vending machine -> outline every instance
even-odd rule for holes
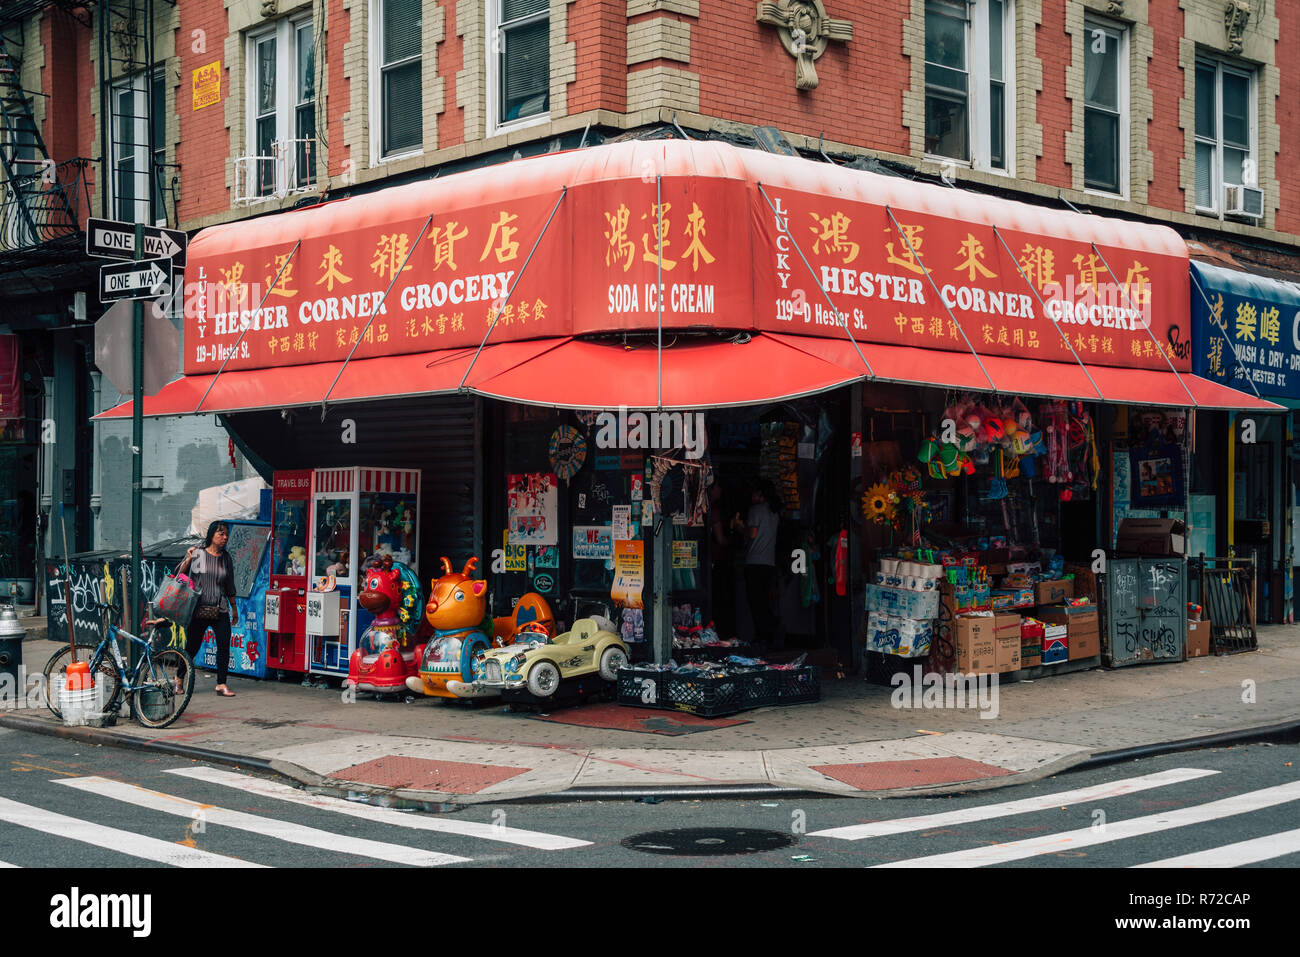
[[[357,603],[358,572],[372,556],[387,554],[418,572],[420,470],[351,468],[317,469],[312,474],[308,553],[310,582],[305,596],[304,623],[308,654],[307,666],[310,674],[346,677],[350,655],[374,618]]]
[[[273,476],[272,501],[272,529],[270,553],[270,581],[265,597],[264,621],[267,638],[267,668],[304,675],[307,671],[307,648],[305,628],[305,610],[309,576],[307,551],[312,483],[312,470],[278,471]]]

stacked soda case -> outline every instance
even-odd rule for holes
[[[759,474],[771,481],[781,494],[786,514],[798,513],[801,507],[798,477],[798,443],[801,426],[797,423],[787,423],[775,422],[762,425]]]

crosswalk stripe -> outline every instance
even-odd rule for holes
[[[324,809],[365,819],[409,828],[453,834],[502,842],[543,850],[562,850],[590,846],[592,842],[550,834],[476,822],[443,820],[426,815],[405,813],[391,809],[358,804],[334,797],[311,794],[281,783],[209,767],[172,768],[168,773],[238,789],[251,793],[314,808]]]
[[[1096,829],[1090,827],[1018,841],[878,865],[876,867],[977,867],[1019,860],[1039,855],[1082,848],[1223,818],[1300,800],[1300,781],[1250,792],[1201,805],[1106,824]]]
[[[945,827],[1040,811],[1097,800],[1117,797],[1168,785],[1180,783],[1219,773],[1213,770],[1178,768],[1147,775],[1063,792],[921,816],[878,821],[811,832],[808,836],[856,840]]]
[[[1235,867],[1274,859],[1293,853],[1300,853],[1300,829],[1289,831],[1134,866],[1142,868],[1211,867]]]
[[[18,868],[18,865],[3,861],[0,861],[0,868],[10,869],[14,869]]]
[[[342,835],[297,824],[198,803],[133,785],[96,776],[79,778],[58,779],[57,783],[86,792],[172,815],[251,832],[304,846],[416,866],[431,866],[467,862],[468,858]]]
[[[257,867],[261,865],[102,825],[23,804],[0,797],[0,821],[155,862],[180,867]]]

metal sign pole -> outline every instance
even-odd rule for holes
[[[129,599],[125,609],[129,629],[139,620],[141,567],[142,511],[143,386],[144,302],[138,298],[133,300],[132,367],[133,392],[132,413],[132,488],[131,521],[131,571]],[[134,258],[138,261],[143,258],[144,237],[144,225],[138,222],[135,226]],[[133,644],[128,653],[133,664],[135,657]]]

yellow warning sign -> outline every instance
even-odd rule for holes
[[[197,110],[202,108],[220,103],[221,99],[221,62],[219,60],[193,70],[192,75],[192,90],[193,110]]]

